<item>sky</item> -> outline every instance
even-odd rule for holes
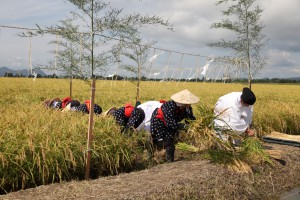
[[[157,50],[153,50],[153,54],[158,53],[164,54],[158,62],[167,64],[169,59],[178,66],[185,65],[185,62],[195,66],[203,66],[206,61],[206,57],[232,55],[232,50],[220,48],[213,48],[206,45],[210,42],[216,42],[223,38],[228,40],[236,36],[230,32],[210,28],[211,24],[219,21],[223,18],[221,12],[225,8],[222,6],[216,6],[216,0],[110,0],[111,6],[115,8],[123,8],[123,13],[138,13],[152,15],[157,15],[169,21],[175,27],[173,32],[161,27],[152,27],[143,33],[143,38],[150,41],[156,41],[155,47],[189,54],[202,55],[198,58],[194,56],[184,55],[180,61],[182,54],[172,54],[172,57],[168,56],[167,51],[163,52]],[[269,40],[264,50],[265,55],[268,57],[269,63],[253,78],[277,78],[300,77],[300,0],[257,0],[256,3],[264,9],[261,17],[261,21],[265,26],[263,33],[267,36]],[[63,0],[28,0],[24,1],[16,0],[4,1],[6,0],[0,0],[0,25],[34,28],[36,24],[43,26],[49,26],[57,24],[59,20],[64,19],[70,15],[70,11],[76,11],[75,7],[67,1]],[[33,64],[41,64],[53,59],[54,55],[50,53],[55,48],[47,43],[51,40],[55,40],[55,36],[51,35],[38,36],[33,38],[29,42],[28,38],[22,38],[17,36],[20,30],[11,29],[0,27],[0,67],[4,66],[18,68],[29,66],[29,52],[31,52],[31,59]],[[201,59],[200,63],[197,59]]]

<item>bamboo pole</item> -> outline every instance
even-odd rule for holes
[[[89,118],[89,125],[87,139],[87,151],[86,164],[85,179],[87,180],[89,179],[90,171],[90,164],[91,154],[92,148],[91,150],[92,139],[93,135],[92,134],[93,125],[94,107],[95,88],[95,79],[92,79],[91,97],[90,105]]]
[[[29,78],[32,74],[32,53],[31,38],[33,36],[29,35],[28,37],[29,49],[29,56],[28,54],[29,58],[28,61],[29,59],[29,65],[28,76]]]
[[[70,88],[69,94],[70,92],[70,98],[72,98],[72,85],[73,81],[71,80],[73,80],[72,76],[70,77],[69,78],[69,83],[70,87],[69,90]]]

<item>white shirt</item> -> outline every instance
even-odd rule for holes
[[[155,109],[160,107],[163,104],[158,101],[148,101],[138,106],[138,108],[140,108],[144,110],[145,114],[145,118],[144,120],[137,128],[138,131],[143,129],[150,132],[150,122],[152,114]]]
[[[241,103],[241,98],[242,92],[233,92],[220,97],[215,105],[214,113],[217,118],[214,121],[214,123],[215,127],[219,127],[223,129],[231,129],[240,134],[246,131],[246,130],[250,125],[252,121],[253,111],[253,106],[251,105],[247,106],[243,106]]]

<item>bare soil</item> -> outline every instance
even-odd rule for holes
[[[282,161],[274,160],[274,166],[267,164],[263,164],[252,166],[253,173],[241,173],[232,171],[222,165],[210,163],[209,161],[195,155],[186,156],[180,152],[176,152],[176,159],[174,163],[168,163],[160,164],[145,170],[134,172],[121,174],[116,176],[104,177],[95,180],[85,181],[74,181],[57,184],[52,184],[15,192],[0,196],[0,199],[41,199],[45,200],[62,199],[239,199],[279,199],[279,195],[285,191],[291,189],[300,185],[300,148],[298,147],[274,144],[266,144],[268,147],[282,152]]]

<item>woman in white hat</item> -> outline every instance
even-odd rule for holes
[[[154,111],[151,118],[150,131],[152,138],[154,146],[159,149],[166,148],[166,162],[174,162],[174,157],[175,148],[174,139],[177,134],[178,135],[179,126],[179,122],[184,119],[191,120],[195,119],[192,109],[191,104],[195,104],[195,103],[199,102],[199,98],[186,89],[171,96],[171,100],[166,102],[162,104],[162,106]]]

